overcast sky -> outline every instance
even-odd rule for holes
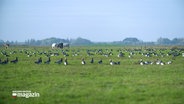
[[[184,38],[184,0],[0,0],[0,39],[14,41],[24,41],[33,38],[37,40],[52,37],[67,39],[81,37],[97,42],[101,41],[105,42],[112,41],[117,41],[122,40],[127,37],[136,37],[141,40],[146,41],[156,41],[160,37],[166,37],[172,39],[175,37],[180,38]]]

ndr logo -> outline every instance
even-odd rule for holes
[[[33,97],[40,97],[40,94],[36,92],[26,91],[12,91],[12,96],[13,98],[20,97],[28,98]]]

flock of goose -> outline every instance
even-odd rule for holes
[[[112,58],[114,57],[114,53],[118,53],[116,59],[121,60],[128,55],[128,58],[133,59],[134,56],[139,55],[140,55],[140,59],[138,59],[137,64],[142,65],[153,65],[153,64],[157,65],[161,65],[172,64],[175,57],[180,56],[184,57],[184,49],[177,49],[173,50],[163,49],[148,49],[144,50],[138,49],[120,49],[116,50],[116,52],[112,49],[86,49],[81,50],[81,49],[76,50],[72,49],[61,49],[44,51],[36,50],[31,50],[22,49],[20,50],[14,51],[16,50],[1,50],[0,60],[0,64],[2,65],[10,63],[14,63],[14,64],[19,62],[17,57],[14,59],[9,61],[9,57],[13,54],[17,54],[17,53],[26,55],[28,57],[33,57],[31,56],[39,57],[38,59],[33,62],[36,64],[42,64],[42,63],[46,64],[50,64],[51,62],[51,57],[65,57],[58,60],[52,61],[56,64],[60,64],[63,63],[64,65],[68,65],[68,61],[67,57],[71,55],[72,57],[79,56],[84,57],[92,56],[92,57],[89,63],[93,64],[94,62],[94,58],[95,57],[109,57],[107,58],[103,58],[109,60],[109,65],[120,65],[121,62],[119,61],[113,61]],[[149,57],[156,57],[155,59],[157,60],[153,61],[146,61],[141,57],[146,57],[146,59],[150,60]],[[83,65],[87,64],[87,63],[84,58],[81,59],[81,64]],[[103,64],[103,60],[98,58],[96,58],[100,60],[95,61],[96,62],[99,64]],[[162,59],[163,57],[167,57],[170,56],[169,60],[164,62]],[[43,55],[44,55],[49,58],[45,61],[42,60]],[[7,57],[3,60],[2,61],[2,57]],[[94,56],[96,55],[98,55],[99,56]],[[86,53],[83,52],[87,51],[86,52]]]

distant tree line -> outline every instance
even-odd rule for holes
[[[155,42],[145,42],[133,37],[125,38],[125,39],[121,41],[107,42],[93,42],[87,39],[84,39],[80,37],[76,39],[63,39],[52,37],[50,38],[49,38],[41,40],[29,39],[24,42],[12,41],[6,41],[0,40],[0,45],[7,43],[7,44],[14,45],[19,45],[36,46],[51,46],[52,43],[58,43],[62,42],[64,43],[68,43],[72,46],[81,46],[98,45],[135,45],[133,46],[140,45],[184,45],[184,38],[175,38],[171,40],[167,38],[160,38]]]
[[[171,40],[167,38],[160,38],[156,40],[158,41],[154,42],[144,42],[140,40],[139,40],[136,38],[126,38],[122,41],[118,41],[112,42],[112,44],[116,44],[127,45],[184,45],[184,38],[175,38]]]
[[[50,38],[49,38],[41,40],[30,39],[26,40],[24,44],[26,45],[35,46],[48,46],[52,44],[53,43],[58,43],[62,42],[65,43],[69,43],[69,39],[63,39],[52,37]]]
[[[184,45],[184,38],[175,38],[171,40],[167,38],[160,38],[157,40],[157,44],[162,45]]]
[[[120,41],[116,41],[112,42],[112,44],[117,45],[142,45],[143,43],[143,41],[141,41],[136,38],[125,38],[124,40]]]

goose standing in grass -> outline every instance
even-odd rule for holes
[[[40,57],[36,62],[35,60],[35,64],[39,64],[42,63],[42,58]]]
[[[114,61],[113,63],[112,59],[110,59],[110,65],[114,65]]]
[[[119,53],[117,56],[120,57],[124,57],[124,53],[120,52]]]
[[[49,64],[51,60],[50,61],[50,57],[48,57],[48,60],[43,63],[48,64]]]
[[[161,60],[157,59],[156,64],[157,65],[165,65],[165,63]]]
[[[142,58],[139,60],[139,64],[141,65],[144,65],[145,64]]]
[[[172,64],[172,61],[168,61],[167,64]]]
[[[62,63],[63,59],[61,57],[61,59],[56,61],[55,63],[60,64]]]
[[[164,65],[166,64],[162,61],[161,60],[160,65]]]
[[[86,63],[84,59],[83,57],[81,63],[83,65],[87,64]]]
[[[101,58],[98,62],[98,64],[103,64],[101,63],[103,62]]]
[[[68,65],[67,57],[66,59],[65,57],[64,64],[64,65]]]
[[[155,65],[159,65],[161,62],[158,58],[155,63],[157,64]]]
[[[112,61],[112,59],[110,59],[110,65],[120,65],[120,61],[116,62]]]
[[[7,59],[1,62],[1,64],[8,64],[9,61],[8,58]]]
[[[18,57],[16,57],[16,59],[9,62],[13,63],[17,63],[18,61]]]
[[[146,64],[142,61],[138,64],[142,65]]]
[[[90,63],[94,63],[94,59],[92,58],[90,62]]]

